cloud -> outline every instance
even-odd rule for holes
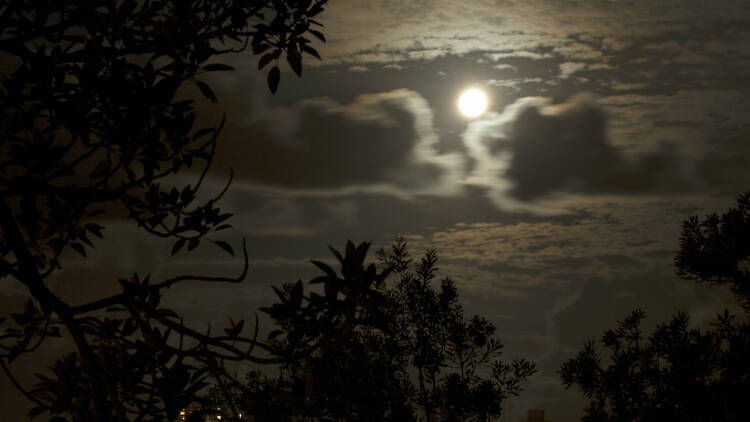
[[[290,107],[275,109],[261,118],[227,128],[217,155],[218,167],[232,166],[241,182],[290,190],[325,191],[361,189],[395,192],[402,195],[421,194],[452,194],[458,192],[463,160],[459,154],[439,154],[436,148],[439,141],[433,125],[432,111],[425,99],[413,91],[403,89],[384,93],[360,95],[350,104],[340,104],[330,99],[322,98],[302,101]]]
[[[453,54],[461,55],[478,51],[528,57],[541,58],[558,55],[569,61],[599,60],[604,55],[626,52],[643,38],[656,45],[683,35],[694,36],[702,42],[711,42],[705,33],[720,28],[729,35],[735,35],[732,49],[746,56],[745,45],[748,10],[748,3],[731,0],[718,0],[710,3],[690,1],[677,3],[636,0],[618,3],[605,0],[594,0],[583,2],[561,2],[556,0],[518,1],[475,0],[467,4],[450,0],[409,1],[380,1],[350,0],[332,5],[321,18],[326,25],[327,44],[320,47],[327,64],[362,64],[374,62],[388,63]],[[659,16],[658,24],[654,24],[654,16]]]
[[[617,197],[612,198],[590,198],[576,202],[578,217],[573,219],[551,217],[508,224],[493,222],[458,224],[444,229],[407,235],[412,254],[428,247],[438,250],[440,274],[455,279],[467,311],[490,317],[496,325],[510,355],[533,359],[541,368],[539,378],[559,383],[556,373],[562,361],[576,355],[584,341],[596,339],[636,307],[643,307],[648,314],[646,329],[666,320],[679,308],[689,312],[697,326],[734,301],[728,291],[677,279],[672,262],[678,242],[681,220],[692,214],[700,214],[723,209],[729,201],[699,197],[689,197],[652,199]],[[561,393],[541,392],[529,385],[529,397],[559,398]]]
[[[503,59],[512,58],[525,58],[535,60],[546,59],[555,57],[551,55],[546,53],[539,53],[531,51],[517,50],[510,50],[510,51],[490,53],[486,54],[486,57],[494,62],[497,62]]]
[[[582,71],[605,70],[613,69],[612,67],[605,63],[592,63],[570,62],[565,62],[559,65],[560,71],[560,78],[564,79],[568,78],[573,74]]]
[[[346,227],[350,227],[357,224],[359,220],[359,208],[357,204],[347,197],[327,198],[321,198],[297,196],[279,196],[240,188],[231,189],[222,203],[225,210],[233,213],[232,224],[237,227],[241,227],[243,233],[254,236],[294,237],[298,238],[303,237],[309,238]]]
[[[582,70],[586,68],[586,64],[578,62],[566,62],[559,65],[560,69],[560,78],[568,78],[574,73],[578,71]]]
[[[348,70],[352,72],[368,72],[369,70],[370,69],[365,66],[358,65],[354,66],[350,66]]]
[[[505,108],[501,114],[490,114],[485,119],[472,123],[463,135],[463,140],[475,165],[469,178],[468,183],[486,186],[498,205],[507,207],[519,206],[518,201],[526,202],[543,198],[559,193],[603,194],[608,193],[645,193],[663,190],[684,189],[689,182],[684,180],[677,153],[667,142],[650,151],[633,157],[608,141],[606,114],[592,97],[578,95],[560,104],[554,104],[550,98],[534,97],[522,98]]]
[[[647,87],[647,83],[633,83],[623,82],[616,80],[612,80],[608,85],[612,90],[617,91],[633,91],[642,90]]]
[[[696,206],[702,211],[717,208],[721,202],[694,199],[668,200],[620,197],[610,198],[591,198],[572,202],[574,217],[540,217],[505,223],[491,221],[468,223],[458,223],[446,229],[414,234],[406,236],[414,251],[433,247],[441,253],[441,269],[460,264],[462,274],[471,274],[474,283],[463,281],[463,285],[476,289],[494,286],[516,291],[525,295],[532,289],[542,289],[569,285],[578,289],[580,280],[590,277],[609,280],[636,278],[644,272],[671,275],[673,253],[679,234],[681,220],[695,211]]]

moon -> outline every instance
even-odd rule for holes
[[[458,101],[458,106],[459,110],[465,117],[472,118],[478,117],[486,111],[488,103],[487,95],[482,91],[475,88],[464,90],[461,94]]]

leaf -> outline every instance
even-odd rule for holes
[[[273,308],[274,307],[259,307],[258,310],[264,313],[272,316],[274,311]]]
[[[282,303],[286,304],[287,303],[287,299],[285,294],[280,290],[274,286],[271,286],[271,287],[282,302]]]
[[[274,66],[269,73],[267,79],[268,86],[271,93],[276,93],[279,84],[280,78],[280,71],[278,66]]]
[[[303,51],[311,55],[319,60],[323,60],[322,59],[317,50],[307,45],[302,45],[301,47],[302,51]]]
[[[337,285],[338,283],[334,280],[329,279],[324,285],[324,292],[327,299],[332,302],[336,300],[338,296],[339,289]]]
[[[313,260],[310,262],[325,272],[328,276],[332,278],[336,278],[336,276],[335,272],[331,267],[324,263],[319,261]]]
[[[79,243],[74,243],[70,245],[74,250],[84,257],[86,257],[86,253],[83,245]]]
[[[225,241],[217,240],[219,241],[214,241],[214,245],[215,244],[223,249],[231,255],[234,256],[234,252],[232,246],[226,242]]]
[[[192,139],[195,140],[200,138],[210,133],[215,132],[216,128],[204,128],[197,131],[192,135]]]
[[[193,238],[189,240],[188,247],[188,251],[191,251],[196,248],[199,244],[200,240],[197,238]]]
[[[213,63],[207,65],[203,67],[203,70],[207,72],[216,71],[224,71],[233,70],[235,69],[231,66],[225,64],[217,63]]]
[[[264,43],[256,43],[252,45],[252,47],[253,53],[257,55],[262,53],[267,50],[271,47],[270,44]]]
[[[313,279],[308,282],[308,284],[319,284],[327,282],[329,279],[330,281],[330,277],[326,275],[327,276],[320,276]]]
[[[184,238],[182,238],[175,242],[175,243],[172,249],[171,254],[173,256],[183,247],[186,241],[186,239]]]
[[[86,230],[87,230],[96,236],[100,238],[104,238],[103,237],[100,231],[106,228],[98,224],[93,223],[89,223],[84,226]]]
[[[79,237],[80,240],[90,247],[94,247],[93,243],[90,241],[86,235],[83,235]]]
[[[270,63],[274,58],[275,57],[273,53],[267,53],[259,60],[258,67],[259,71],[261,69]]]
[[[302,69],[301,56],[298,52],[294,51],[287,54],[287,61],[292,69],[298,76],[302,76]]]
[[[224,214],[223,214],[214,219],[213,218],[212,224],[217,225],[225,221],[234,215],[230,213],[226,213]]]
[[[193,198],[194,194],[193,190],[191,189],[190,185],[189,185],[184,188],[180,194],[180,200],[183,204],[191,202]]]
[[[325,36],[319,31],[311,29],[307,30],[314,36],[324,43],[326,42]]]
[[[301,306],[303,295],[303,285],[301,280],[298,280],[295,284],[293,288],[292,288],[290,301],[293,307],[294,308],[298,308]]]
[[[367,252],[370,246],[370,242],[362,242],[361,244],[357,246],[356,251],[357,256],[358,260],[360,263],[364,262]]]
[[[102,209],[96,209],[89,212],[88,212],[86,216],[89,218],[105,213],[106,211]]]
[[[218,102],[217,101],[217,98],[212,90],[209,85],[204,82],[198,80],[194,81],[199,88],[202,94],[208,99],[214,103]]]
[[[335,249],[331,246],[329,245],[328,247],[331,252],[332,252],[339,262],[339,263],[343,263],[344,259],[340,253]]]

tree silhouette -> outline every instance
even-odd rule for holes
[[[84,256],[105,233],[99,215],[113,210],[153,236],[174,240],[173,255],[185,247],[189,252],[207,240],[233,255],[233,246],[212,236],[230,226],[217,203],[227,188],[203,204],[195,200],[212,159],[221,127],[195,128],[194,100],[176,97],[179,88],[192,84],[210,101],[217,102],[216,94],[200,77],[205,73],[232,69],[214,59],[251,48],[259,57],[259,69],[273,64],[267,78],[270,91],[277,90],[282,56],[299,76],[303,53],[319,58],[308,36],[324,39],[313,18],[321,12],[327,0],[193,0],[41,1],[13,0],[0,4],[0,56],[14,68],[0,78],[0,231],[0,279],[23,284],[30,295],[24,312],[0,318],[0,367],[19,390],[36,405],[29,416],[49,413],[54,421],[159,420],[173,420],[181,407],[196,399],[208,376],[223,378],[222,359],[264,361],[252,355],[255,339],[240,337],[244,322],[233,323],[220,337],[186,328],[175,313],[159,306],[163,289],[184,281],[239,282],[248,268],[243,244],[244,268],[236,278],[184,275],[156,281],[138,274],[120,279],[121,293],[86,303],[68,303],[51,291],[46,283],[72,252]],[[70,337],[76,352],[59,359],[32,390],[21,385],[12,373],[12,362],[20,355],[34,352],[51,336]],[[192,167],[199,169],[194,184],[175,186],[169,177]]]
[[[677,274],[684,279],[707,283],[711,285],[728,285],[746,311],[750,311],[750,191],[738,196],[736,208],[731,208],[720,216],[714,213],[709,215],[702,221],[695,216],[689,218],[684,221],[680,244],[680,249],[675,259]]]
[[[739,318],[726,310],[712,321],[710,330],[690,328],[688,315],[679,312],[667,323],[659,324],[651,336],[645,339],[640,324],[646,313],[638,309],[618,324],[617,328],[605,331],[601,343],[609,349],[608,366],[604,364],[594,342],[588,342],[576,357],[565,362],[559,372],[566,389],[575,384],[589,400],[583,421],[653,421],[657,420],[702,421],[744,421],[750,418],[746,403],[750,393],[750,326],[748,320],[748,269],[743,265],[750,255],[748,235],[750,231],[750,197],[748,193],[739,196],[737,206],[721,216],[711,214],[701,221],[696,216],[684,220],[679,251],[675,259],[677,274],[686,279],[709,283],[713,285],[728,284],[745,309],[744,318]]]
[[[522,381],[536,372],[535,365],[523,359],[506,362],[501,360],[503,344],[494,336],[496,328],[489,320],[475,315],[467,318],[459,301],[455,282],[449,278],[441,279],[439,291],[432,286],[436,276],[437,252],[429,249],[415,266],[415,271],[408,271],[411,263],[404,239],[398,239],[392,244],[390,253],[379,251],[382,262],[394,271],[397,277],[395,288],[389,292],[395,309],[393,315],[397,327],[396,336],[405,349],[411,365],[416,371],[416,393],[414,401],[424,414],[430,415],[437,411],[444,420],[452,421],[487,420],[500,415],[502,411],[501,402],[510,395],[518,395]]]
[[[340,269],[340,274],[324,262],[312,261],[324,274],[310,281],[313,286],[322,286],[322,291],[306,291],[301,280],[275,289],[279,302],[262,309],[280,327],[268,334],[267,345],[273,356],[282,361],[280,376],[273,377],[254,372],[248,376],[248,386],[243,390],[218,392],[219,399],[242,406],[259,420],[292,420],[295,416],[324,421],[413,421],[439,413],[445,421],[483,421],[501,415],[503,399],[520,392],[522,382],[536,371],[534,364],[522,359],[504,363],[500,358],[502,345],[494,336],[495,328],[488,320],[476,316],[465,318],[454,283],[448,279],[443,280],[439,290],[432,286],[436,273],[437,253],[427,251],[414,270],[404,240],[393,243],[391,252],[378,251],[382,268],[365,263],[369,242],[358,245],[348,242],[343,255],[331,248]],[[385,285],[389,278],[396,284],[390,288]]]

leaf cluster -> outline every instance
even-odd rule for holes
[[[576,357],[565,362],[559,372],[566,388],[576,385],[589,401],[583,421],[641,421],[664,420],[699,421],[737,421],[746,419],[745,402],[750,389],[750,368],[745,357],[750,350],[750,324],[738,321],[726,311],[715,318],[712,329],[703,331],[690,327],[688,315],[677,313],[669,322],[659,325],[651,336],[644,338],[640,325],[645,316],[643,311],[637,310],[602,336],[602,343],[609,353],[606,358],[600,354],[594,342],[588,342]]]
[[[212,236],[229,227],[230,214],[219,209],[218,202],[230,184],[204,202],[200,194],[224,121],[213,127],[197,127],[196,98],[185,94],[184,86],[195,86],[202,96],[215,103],[218,98],[202,75],[233,69],[219,59],[251,47],[254,53],[273,52],[277,58],[285,57],[299,75],[303,53],[319,58],[308,37],[322,38],[314,18],[322,12],[327,0],[187,0],[43,1],[13,0],[0,4],[0,55],[9,65],[0,78],[0,277],[5,282],[20,282],[31,297],[24,312],[0,318],[0,365],[18,389],[37,405],[31,416],[47,413],[55,420],[171,420],[179,407],[195,397],[208,376],[222,380],[229,378],[223,368],[223,360],[264,361],[251,355],[256,339],[242,336],[243,322],[231,321],[223,336],[195,331],[183,325],[173,312],[159,306],[163,289],[184,281],[240,282],[247,272],[247,255],[243,244],[244,268],[236,278],[186,274],[152,283],[148,277],[120,281],[121,292],[86,303],[66,302],[49,289],[47,282],[73,253],[85,257],[106,234],[104,223],[113,219],[126,219],[152,236],[172,240],[172,254],[194,250],[207,240],[233,256],[234,247]],[[18,356],[36,351],[50,337],[63,334],[73,341],[76,352],[60,359],[33,389],[20,385],[13,375],[12,364]],[[194,168],[195,182],[184,185],[175,175]],[[269,89],[277,90],[279,68],[269,74]]]
[[[750,297],[747,261],[750,254],[750,192],[738,196],[738,205],[721,215],[711,214],[702,220],[695,216],[685,219],[675,262],[677,274],[684,279],[716,285],[728,285],[744,308],[745,314],[741,319],[726,310],[714,318],[710,330],[691,329],[688,315],[679,311],[670,321],[658,325],[652,335],[645,337],[640,326],[646,313],[638,309],[603,335],[601,342],[608,352],[606,359],[595,342],[587,342],[578,355],[562,364],[560,373],[565,389],[575,385],[583,392],[589,402],[583,420],[590,421],[641,421],[664,420],[699,421],[734,421],[747,420],[746,400],[750,393],[750,366],[747,357],[750,352],[750,323],[747,319]]]
[[[494,337],[495,327],[487,320],[477,316],[465,317],[454,282],[446,278],[436,290],[432,285],[437,273],[437,253],[428,251],[416,266],[409,257],[406,242],[401,239],[393,243],[391,252],[377,251],[382,265],[366,264],[366,255],[370,245],[347,242],[344,255],[331,248],[339,270],[324,262],[312,261],[324,273],[308,282],[311,287],[307,293],[301,280],[275,289],[279,302],[260,310],[269,315],[279,328],[268,334],[266,345],[282,362],[278,377],[253,377],[244,390],[225,395],[221,400],[237,403],[261,420],[289,420],[302,417],[314,420],[391,421],[415,421],[424,416],[440,414],[447,420],[488,420],[501,414],[503,399],[520,392],[522,382],[536,371],[535,366],[526,360],[501,361],[502,343]],[[262,419],[270,410],[278,411],[274,418]],[[285,405],[285,413],[274,406]]]
[[[395,335],[408,357],[408,362],[414,373],[412,382],[416,392],[413,397],[414,404],[425,415],[438,414],[446,420],[478,421],[498,417],[502,412],[502,402],[510,395],[518,395],[523,381],[536,372],[536,365],[522,358],[508,362],[502,359],[503,344],[495,336],[496,328],[490,321],[477,315],[467,316],[459,300],[455,282],[449,278],[441,279],[439,288],[432,287],[436,280],[438,255],[435,250],[427,250],[417,263],[412,263],[408,255],[406,242],[399,237],[391,246],[390,254],[383,251],[379,255],[382,263],[396,270],[397,279],[394,287],[389,293],[393,306],[392,316],[395,321]]]
[[[676,273],[685,279],[708,283],[710,285],[728,285],[745,309],[750,311],[750,191],[738,196],[736,208],[731,208],[721,215],[713,213],[701,220],[696,216],[691,216],[683,222],[679,251],[675,258]]]

